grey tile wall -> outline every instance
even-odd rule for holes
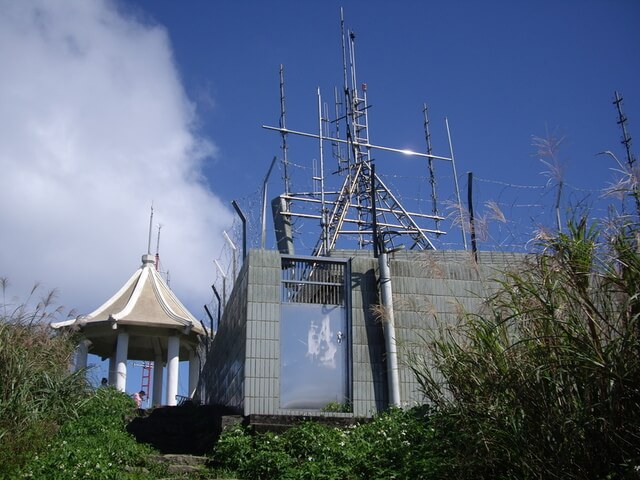
[[[245,262],[237,278],[232,292],[224,308],[222,317],[205,362],[202,368],[199,388],[203,391],[199,394],[208,404],[225,405],[241,410],[244,404],[245,374],[245,343],[247,322],[246,305],[247,307],[246,295],[248,283],[248,263]]]
[[[278,251],[252,251],[249,258],[249,283],[252,287],[247,297],[248,307],[246,349],[246,358],[247,366],[245,370],[246,385],[244,409],[245,415],[256,414],[269,415],[277,412],[279,396],[279,364],[280,288],[281,260]]]
[[[220,403],[242,409],[245,415],[256,414],[308,415],[315,412],[279,409],[280,365],[279,351],[281,257],[277,251],[251,250],[248,255],[226,309],[203,372],[206,398],[209,403]],[[519,254],[480,251],[477,265],[465,251],[427,251],[423,252],[397,252],[390,260],[396,332],[399,356],[402,403],[409,406],[423,401],[418,385],[409,367],[412,352],[420,351],[421,339],[441,323],[454,324],[463,310],[474,311],[480,307],[484,296],[495,289],[494,278],[500,278],[505,270],[522,262],[524,257]],[[353,416],[366,417],[386,408],[388,403],[384,337],[381,323],[374,312],[378,302],[377,261],[366,251],[338,251],[332,256],[351,259],[351,338],[352,366],[351,371]],[[325,415],[345,416],[350,414],[330,414]]]

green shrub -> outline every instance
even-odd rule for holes
[[[343,428],[338,428],[312,422],[307,422],[291,428],[281,434],[253,434],[244,427],[237,426],[223,433],[214,453],[214,459],[219,466],[234,472],[240,477],[246,479],[391,479],[438,478],[441,462],[437,447],[435,431],[431,426],[427,410],[423,408],[408,411],[394,410],[379,415],[370,422]]]
[[[22,470],[22,478],[66,480],[91,478],[96,480],[119,479],[146,479],[156,478],[162,472],[154,471],[152,466],[146,464],[145,459],[146,455],[151,452],[151,448],[136,443],[135,439],[126,432],[125,427],[127,420],[134,412],[135,406],[131,398],[111,387],[100,388],[85,399],[79,411],[76,419],[65,423],[53,440],[47,446],[46,451],[33,458]]]

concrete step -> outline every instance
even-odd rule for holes
[[[198,478],[197,475],[205,476],[208,472],[207,467],[208,458],[203,456],[199,456],[180,454],[166,454],[164,455],[152,455],[148,457],[149,460],[156,463],[165,464],[167,467],[167,474],[174,476],[192,478]]]

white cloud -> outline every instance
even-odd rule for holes
[[[213,271],[212,260],[221,249],[221,230],[228,227],[232,217],[231,210],[209,191],[201,175],[201,163],[214,155],[214,144],[194,132],[195,110],[185,93],[173,60],[167,34],[162,27],[145,24],[118,11],[110,1],[0,1],[0,137],[0,276],[9,277],[14,293],[26,294],[35,280],[60,291],[62,303],[86,313],[111,296],[140,264],[140,257],[147,249],[149,206],[153,200],[156,215],[153,223],[163,223],[160,251],[165,266],[170,269],[173,289],[197,317],[201,305],[209,301]],[[155,252],[155,231],[151,249]]]

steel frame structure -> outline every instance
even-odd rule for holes
[[[310,218],[320,221],[321,233],[313,250],[312,256],[326,256],[336,245],[340,236],[356,236],[359,249],[372,244],[376,250],[386,251],[401,247],[412,249],[436,249],[431,238],[446,234],[439,224],[446,219],[438,214],[434,160],[449,162],[452,166],[458,205],[461,205],[449,126],[446,122],[450,151],[449,157],[432,154],[427,108],[424,104],[424,124],[427,153],[423,153],[371,144],[369,136],[368,104],[366,83],[358,86],[356,72],[355,35],[351,30],[345,31],[344,16],[341,10],[342,55],[344,83],[342,97],[335,91],[336,117],[330,120],[318,88],[318,134],[287,129],[285,118],[284,69],[280,66],[280,121],[278,127],[263,125],[265,129],[280,132],[282,141],[284,181],[285,187],[282,196],[284,208],[279,212],[289,223],[294,218]],[[373,150],[392,152],[427,159],[433,210],[430,214],[412,212],[406,209],[398,198],[376,173],[371,154]],[[307,192],[292,192],[289,170],[287,135],[294,135],[318,139],[320,171],[314,177],[314,189]],[[336,173],[344,177],[339,190],[327,190],[325,185],[324,147],[327,141],[331,144],[332,152],[338,163],[338,169]],[[319,207],[317,214],[303,213],[294,209],[299,201]],[[342,123],[345,138],[341,138],[340,127]],[[425,226],[428,221],[431,226]]]

